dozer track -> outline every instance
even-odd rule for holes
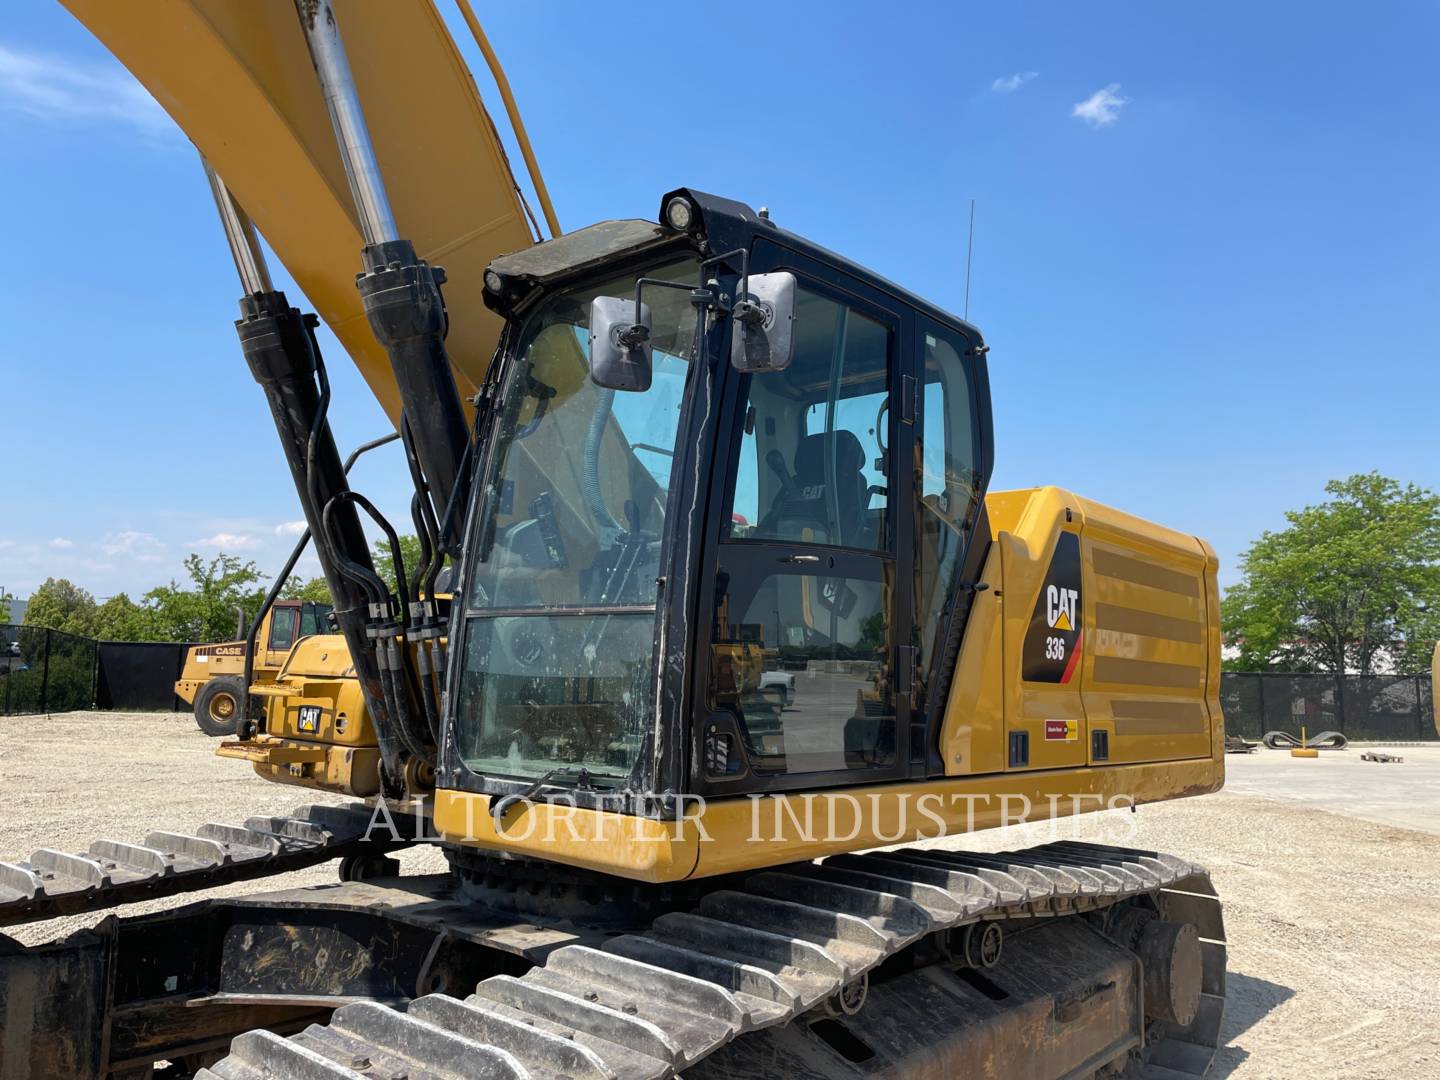
[[[192,835],[153,831],[139,844],[103,839],[93,842],[85,853],[70,853],[43,847],[25,861],[0,863],[0,927],[99,910],[122,904],[174,895],[296,870],[362,851],[368,854],[405,846],[405,841],[380,843],[364,839],[371,826],[372,810],[360,803],[343,806],[308,805],[299,808],[289,817],[250,817],[243,825],[205,824]],[[391,817],[379,832],[387,838],[413,824],[404,814]]]
[[[1011,853],[985,854],[917,849],[844,856],[752,875],[741,888],[710,892],[692,911],[663,914],[646,931],[613,937],[600,948],[568,944],[519,977],[499,975],[483,980],[465,1000],[439,993],[414,999],[403,1012],[372,1001],[344,1005],[325,1023],[286,1038],[258,1029],[234,1038],[228,1056],[197,1074],[197,1080],[451,1080],[463,1077],[604,1080],[660,1080],[669,1076],[799,1075],[781,1048],[762,1043],[816,1008],[842,1015],[880,963],[933,934],[950,949],[970,928],[997,921],[1009,927],[1004,961],[986,972],[997,979],[1043,981],[1100,936],[1089,920],[1068,918],[1148,895],[1164,920],[1194,923],[1201,939],[1202,995],[1193,1021],[1183,1027],[1147,1020],[1127,1042],[1108,1044],[1098,1059],[1061,1071],[1079,1077],[1128,1059],[1128,1075],[1164,1080],[1203,1076],[1218,1044],[1224,1004],[1225,945],[1220,906],[1206,870],[1178,858],[1149,851],[1064,842]],[[1112,980],[1047,998],[1035,1039],[1050,1040],[1084,998],[1118,992]],[[997,1058],[986,1075],[1021,1075]],[[1030,968],[1005,970],[1012,951],[1021,965],[1028,949]],[[1126,983],[1143,1001],[1144,983]],[[944,1067],[927,1075],[954,1075]]]

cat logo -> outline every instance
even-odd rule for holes
[[[1062,631],[1074,630],[1079,596],[1078,590],[1050,584],[1046,591],[1046,620],[1050,628]]]
[[[1077,670],[1082,649],[1083,627],[1082,567],[1079,537],[1072,531],[1062,531],[1058,538],[1044,582],[1036,591],[1031,617],[1022,648],[1022,678],[1028,681],[1056,684],[1069,683]]]

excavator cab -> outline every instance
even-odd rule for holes
[[[670,793],[729,795],[871,783],[936,773],[939,661],[966,614],[956,594],[974,538],[990,461],[988,381],[979,331],[732,202],[683,189],[663,200],[660,222],[606,222],[491,262],[485,300],[507,319],[504,348],[486,390],[489,405],[461,569],[463,603],[452,626],[452,708],[439,763],[445,786],[497,798],[552,790],[602,808],[636,811]],[[608,311],[634,311],[645,332],[637,389],[615,389],[593,353],[617,328],[591,325]],[[779,279],[784,298],[762,302],[756,321],[786,322],[778,351],[754,365],[733,339],[748,332],[743,304]]]

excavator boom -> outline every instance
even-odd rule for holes
[[[322,92],[315,78],[293,0],[147,0],[143,17],[132,5],[100,0],[61,0],[144,85],[209,161],[341,343],[387,414],[398,426],[402,404],[386,353],[371,332],[354,281],[364,240]],[[483,271],[492,258],[535,242],[508,160],[463,58],[432,0],[400,3],[336,2],[369,130],[399,228],[424,260],[447,269],[448,349],[461,396],[472,397],[482,383],[502,322],[482,303]]]

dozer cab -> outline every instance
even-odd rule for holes
[[[266,398],[331,590],[359,711],[277,695],[229,747],[284,782],[365,796],[367,801],[58,852],[0,865],[0,918],[12,922],[98,908],[344,857],[336,885],[248,895],[117,921],[51,945],[0,950],[5,1075],[101,1077],[177,1060],[207,1080],[331,1077],[698,1077],[1203,1076],[1219,1040],[1226,949],[1219,904],[1205,870],[1179,855],[1069,841],[991,855],[923,843],[979,829],[1207,793],[1224,782],[1216,561],[1208,544],[1053,487],[994,493],[988,346],[977,328],[738,202],[679,187],[660,198],[655,220],[614,220],[488,256],[476,277],[438,271],[402,230],[435,221],[424,142],[392,137],[419,114],[356,85],[418,41],[396,7],[300,2],[287,25],[275,5],[212,53],[220,5],[174,6],[209,85],[247,48],[292,92],[314,64],[310,113],[323,100],[361,242],[355,293],[325,316],[357,340],[357,307],[371,336],[357,360],[393,403],[414,489],[410,515],[424,549],[419,566],[395,565],[395,591],[374,571],[360,516],[394,539],[394,526],[347,482],[326,418],[331,396],[314,322],[272,287],[247,209],[284,259],[300,234],[235,149],[241,135],[192,122],[242,282],[241,349]],[[202,78],[104,4],[73,2],[89,26],[177,102]],[[415,841],[440,845],[448,872],[402,877],[388,852]],[[445,557],[457,567],[449,611],[430,600]],[[472,348],[478,325],[497,328],[483,355]]]
[[[184,666],[174,688],[175,695],[193,706],[197,724],[208,736],[234,735],[246,700],[245,667],[246,639],[194,646],[188,650]],[[292,648],[301,638],[327,631],[326,617],[332,609],[330,605],[313,601],[281,600],[268,609],[260,622],[254,642],[253,678],[270,683],[284,666]]]

